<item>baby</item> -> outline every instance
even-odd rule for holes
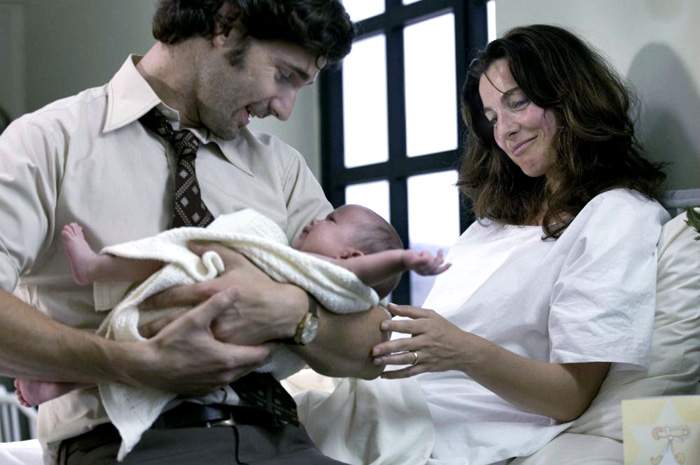
[[[441,273],[450,266],[444,262],[441,250],[434,256],[429,253],[403,249],[402,241],[393,227],[375,212],[359,205],[345,205],[333,211],[326,218],[310,222],[292,243],[293,248],[332,262],[352,272],[365,284],[373,288],[381,298],[389,294],[397,286],[403,271],[412,270],[422,275],[433,275]],[[97,282],[122,281],[142,281],[166,265],[162,261],[126,258],[95,252],[87,242],[80,225],[72,222],[63,228],[62,237],[74,280],[79,284],[85,285]],[[83,386],[79,384],[16,380],[15,385],[19,400],[26,406],[36,405]]]

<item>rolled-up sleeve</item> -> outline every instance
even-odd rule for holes
[[[36,116],[26,116],[12,123],[0,136],[0,288],[11,292],[16,286],[19,278],[34,266],[43,249],[47,247],[53,232],[56,201],[59,190],[63,148],[66,144],[65,136],[52,128],[50,124],[42,124]]]

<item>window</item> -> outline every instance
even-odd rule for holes
[[[467,205],[461,205],[458,190],[455,186],[459,158],[463,150],[464,129],[459,113],[459,97],[469,61],[487,42],[487,8],[483,0],[346,0],[345,5],[359,32],[352,51],[339,69],[325,70],[321,77],[322,135],[322,183],[328,197],[335,206],[347,203],[358,203],[373,209],[392,222],[407,246],[434,251],[449,247],[473,218]],[[405,275],[392,297],[396,303],[421,305],[433,280],[411,275]]]

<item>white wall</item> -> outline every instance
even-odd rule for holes
[[[150,20],[156,3],[151,0],[25,0],[27,82],[26,86],[28,111],[34,110],[55,99],[73,94],[86,88],[100,85],[106,82],[119,67],[130,52],[144,53],[151,45]]]
[[[496,23],[499,36],[514,26],[541,23],[563,26],[577,33],[600,51],[634,88],[641,102],[641,112],[638,127],[640,140],[646,148],[651,159],[673,163],[667,169],[668,176],[667,189],[700,188],[700,30],[696,27],[700,22],[700,3],[696,0],[496,0]]]
[[[152,46],[151,21],[157,0],[0,0],[0,70],[10,70],[0,74],[0,104],[16,117],[27,111],[32,111],[54,100],[107,82],[131,52],[142,54]],[[302,90],[290,121],[283,123],[268,119],[252,123],[255,129],[273,133],[302,152],[318,174],[320,148],[318,114],[318,95],[315,87]]]

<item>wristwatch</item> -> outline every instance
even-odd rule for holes
[[[293,342],[298,345],[304,345],[308,344],[314,340],[317,334],[319,321],[318,320],[318,312],[316,299],[312,295],[308,294],[309,308],[298,324],[293,338]]]

